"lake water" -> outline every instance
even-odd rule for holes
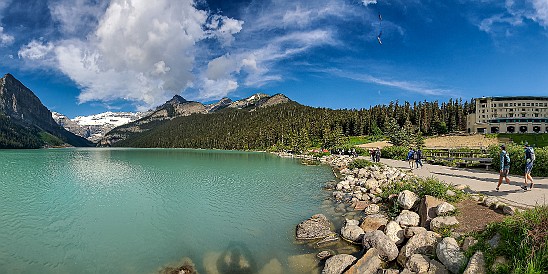
[[[288,273],[288,257],[306,252],[307,246],[294,244],[295,225],[319,211],[326,194],[320,189],[325,182],[334,179],[328,166],[304,166],[295,160],[281,158],[265,153],[175,149],[45,149],[41,150],[0,150],[0,273],[157,273],[160,268],[180,261],[183,256],[191,258],[201,273],[208,273],[222,262],[227,250],[241,250],[256,273],[274,258],[282,265],[284,273]]]

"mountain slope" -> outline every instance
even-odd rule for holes
[[[272,96],[258,93],[242,100],[234,101],[228,98],[222,98],[219,102],[208,105],[204,105],[198,102],[190,101],[185,100],[182,96],[176,95],[170,100],[158,107],[149,115],[141,119],[116,128],[109,132],[100,143],[100,145],[111,145],[121,140],[130,139],[139,134],[156,128],[176,118],[181,117],[191,116],[199,114],[206,114],[208,115],[219,112],[224,112],[230,110],[254,111],[259,108],[284,103],[292,101],[284,95],[278,94]]]
[[[4,140],[0,143],[0,148],[35,148],[47,145],[52,146],[56,146],[68,144],[74,146],[91,146],[92,143],[67,131],[55,122],[50,111],[44,106],[36,95],[10,74],[6,74],[0,81],[0,116],[2,116],[2,126],[0,134]],[[24,142],[20,142],[21,139],[28,140]]]

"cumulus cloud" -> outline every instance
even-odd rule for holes
[[[31,41],[31,42],[26,45],[23,46],[18,52],[19,59],[20,58],[28,59],[32,60],[36,60],[43,59],[51,53],[53,52],[54,46],[51,42],[45,43],[40,41],[34,40]]]
[[[366,6],[373,4],[377,4],[377,1],[375,0],[362,0],[362,3]]]
[[[4,29],[1,25],[0,27],[0,46],[6,46],[12,44],[15,38],[14,37],[14,36],[4,33]]]
[[[176,1],[158,0],[152,6],[148,0],[113,0],[98,22],[96,29],[86,40],[71,39],[59,42],[55,50],[60,70],[80,85],[83,91],[78,98],[80,102],[98,101],[107,101],[121,98],[143,103],[147,107],[157,105],[169,97],[193,85],[195,78],[193,72],[197,51],[196,44],[206,38],[217,38],[224,43],[230,43],[232,35],[240,31],[242,23],[223,16],[213,17],[206,28],[209,16],[208,12],[197,9],[191,0]]]
[[[98,18],[103,14],[109,1],[85,0],[53,0],[48,4],[52,18],[55,21],[60,25],[61,29],[65,35],[70,34],[70,35],[87,34],[93,27],[97,25]]]

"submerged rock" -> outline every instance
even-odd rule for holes
[[[175,267],[169,266],[164,268],[159,271],[160,274],[197,274],[196,266],[195,265],[191,259],[187,257],[186,257],[181,260],[182,261],[176,264],[179,265]]]
[[[304,221],[297,225],[296,232],[296,240],[309,240],[322,239],[334,233],[330,230],[334,225],[322,214],[316,214],[309,219]]]
[[[322,272],[322,274],[339,274],[343,273],[344,270],[354,262],[355,262],[357,258],[351,255],[345,254],[341,254],[333,256],[326,260],[325,266]]]

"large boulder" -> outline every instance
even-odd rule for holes
[[[418,226],[420,221],[420,218],[418,214],[412,211],[406,210],[402,210],[402,212],[397,216],[395,220],[399,225],[403,227],[412,226]]]
[[[430,260],[428,256],[420,254],[413,254],[408,260],[406,264],[406,268],[414,272],[419,273],[424,273],[428,271],[430,264]]]
[[[443,203],[444,201],[432,196],[426,195],[421,201],[421,203],[419,207],[420,222],[420,226],[427,228],[431,227],[430,226],[430,223],[433,218],[437,217],[436,210],[436,209],[438,205]]]
[[[379,256],[379,252],[376,248],[371,248],[353,265],[344,273],[346,274],[350,274],[373,273],[377,273],[381,266],[382,262]]]
[[[484,274],[487,272],[485,266],[485,261],[483,253],[481,251],[477,251],[470,259],[470,260],[466,268],[463,273],[464,274]]]
[[[365,232],[372,231],[380,229],[384,229],[384,228],[388,222],[388,218],[382,215],[370,215],[366,217],[365,217],[362,222],[360,226],[364,231]]]
[[[364,213],[368,215],[378,214],[380,210],[379,206],[376,204],[371,204],[364,209]]]
[[[363,235],[363,245],[366,250],[370,248],[375,248],[379,251],[379,256],[382,260],[387,262],[392,261],[397,258],[398,254],[398,249],[395,243],[388,238],[382,231],[377,230],[373,231],[367,232]]]
[[[452,205],[446,202],[443,202],[436,207],[436,214],[439,216],[445,215],[454,211],[455,211],[456,208]]]
[[[458,244],[455,239],[450,237],[446,237],[437,245],[436,249],[436,253],[437,257],[447,268],[450,272],[455,273],[460,273],[460,269],[467,264],[467,259],[463,252],[460,249]]]
[[[408,227],[406,228],[405,229],[405,236],[406,238],[410,238],[418,234],[422,233],[426,233],[427,231],[427,229],[423,227]]]
[[[442,217],[437,217],[432,220],[430,224],[430,229],[433,231],[438,231],[439,229],[448,228],[453,228],[459,224],[458,220],[453,216],[444,216]]]
[[[363,211],[368,205],[369,207],[370,202],[366,201],[359,201],[355,204],[354,209],[354,210],[359,211]]]
[[[326,260],[324,269],[322,270],[322,274],[340,274],[349,266],[356,261],[356,257],[346,254],[339,254],[333,256]]]
[[[341,237],[346,240],[350,242],[358,244],[362,242],[362,239],[364,234],[364,230],[360,227],[358,226],[358,222],[355,220],[347,220],[346,224],[341,229]]]
[[[440,262],[437,261],[433,259],[430,262],[430,264],[429,269],[427,273],[430,274],[449,274],[449,272],[445,266]]]
[[[398,195],[398,199],[397,201],[400,206],[405,209],[411,209],[415,204],[418,200],[419,198],[415,193],[408,190],[404,190]]]
[[[440,235],[436,233],[431,231],[426,231],[428,232],[418,234],[411,237],[405,245],[401,249],[397,259],[400,265],[405,266],[408,258],[415,254],[421,254],[429,256],[435,255],[436,246],[441,239]]]
[[[331,228],[333,227],[333,224],[329,221],[325,215],[321,214],[317,214],[297,225],[296,232],[296,240],[309,240],[322,239],[332,234]]]
[[[397,222],[393,221],[390,221],[386,226],[384,231],[386,235],[391,240],[397,245],[402,244],[405,238],[404,231]]]

